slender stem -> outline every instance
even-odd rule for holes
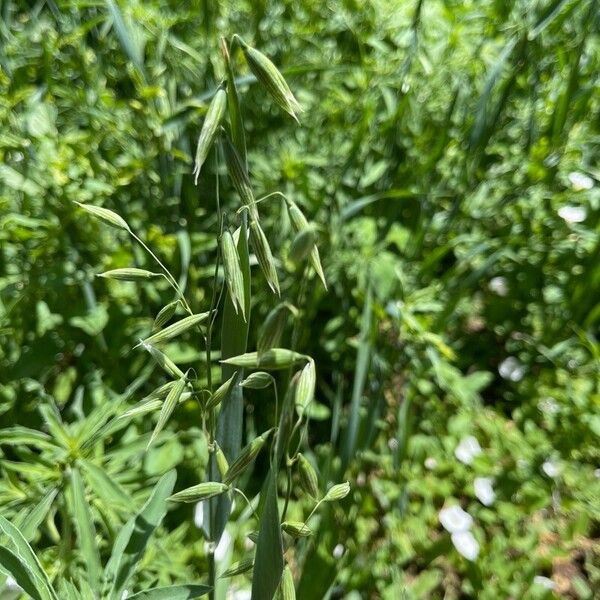
[[[243,492],[241,489],[237,488],[233,488],[233,491],[236,492],[242,496],[246,502],[252,513],[252,516],[258,521],[260,521],[259,517],[255,510],[251,502]]]
[[[286,465],[286,473],[287,477],[286,488],[286,494],[284,506],[281,520],[284,521],[286,516],[290,498],[291,494],[292,477],[291,468],[289,461]]]
[[[319,500],[309,515],[305,521],[306,524],[308,524],[308,522],[317,510],[324,500],[324,498],[320,499],[322,500]]]
[[[211,589],[209,592],[209,600],[215,600],[215,593],[214,586],[216,579],[215,559],[214,554],[214,543],[210,542],[210,547],[208,553],[208,566],[209,574],[208,572],[209,581],[209,585],[211,585]]]
[[[274,191],[253,201],[254,202],[250,205],[245,205],[239,208],[236,212],[240,214],[245,211],[249,211],[249,206],[256,205],[274,196],[279,196],[288,201],[287,195],[286,197],[282,192],[278,191]]]
[[[132,231],[130,231],[133,238],[142,246],[161,268],[165,274],[166,278],[179,297],[185,309],[191,314],[193,314],[177,282],[167,268],[147,245],[147,244]]]

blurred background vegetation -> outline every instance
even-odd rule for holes
[[[164,381],[143,353],[131,350],[170,295],[165,283],[126,284],[94,278],[97,272],[130,265],[149,266],[126,237],[83,215],[74,202],[90,202],[115,210],[171,265],[198,311],[209,304],[216,248],[215,161],[208,161],[196,188],[191,177],[193,152],[207,105],[221,76],[218,38],[238,33],[278,64],[305,111],[299,128],[274,107],[238,59],[250,170],[257,196],[281,189],[321,226],[320,249],[329,288],[303,283],[284,258],[290,227],[278,197],[263,202],[265,229],[280,263],[283,297],[299,301],[307,327],[300,328],[298,348],[314,356],[318,367],[317,397],[306,452],[326,481],[351,480],[351,495],[319,517],[316,535],[293,548],[299,598],[597,598],[600,587],[600,175],[600,19],[597,0],[314,0],[192,1],[145,0],[0,1],[0,427],[48,428],[41,406],[57,406],[65,422],[80,423],[93,436],[97,417],[119,401],[135,402]],[[182,487],[202,479],[208,457],[197,406],[191,401],[176,412],[159,445],[144,453],[153,422],[146,417],[104,440],[94,457],[136,504],[163,472],[176,465]],[[139,575],[145,581],[170,583],[206,575],[204,536],[189,505],[171,511]],[[40,454],[0,437],[0,513],[16,521],[62,477]],[[70,569],[80,568],[74,547],[52,527],[60,518],[60,501],[31,538],[51,574],[58,575],[65,553],[75,553]],[[471,515],[476,554],[470,561],[440,521],[440,510],[458,504]],[[105,553],[131,507],[97,496],[89,482]],[[253,391],[246,396],[247,436],[270,427],[273,399]],[[191,336],[169,346],[169,354],[183,367],[203,371],[203,347]],[[256,285],[249,348],[254,348],[257,328],[276,301]],[[224,561],[240,559],[250,525],[231,529]],[[232,581],[227,597],[244,599],[245,575]],[[258,492],[265,465],[259,460],[248,486]],[[494,489],[484,497],[474,480],[484,478]],[[226,205],[231,196],[226,177],[220,193]]]

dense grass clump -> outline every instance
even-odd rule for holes
[[[594,598],[599,585],[600,475],[600,225],[598,4],[595,0],[355,2],[351,1],[165,2],[63,0],[56,2],[0,2],[0,541],[0,598],[69,598],[303,598]]]

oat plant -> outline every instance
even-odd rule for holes
[[[257,199],[249,173],[244,128],[232,57],[239,51],[266,95],[298,123],[301,109],[283,76],[267,57],[234,34],[230,44],[221,40],[224,76],[213,95],[200,130],[192,175],[197,182],[210,155],[217,165],[215,210],[219,227],[210,305],[198,307],[186,296],[171,271],[118,213],[92,204],[79,204],[83,211],[128,235],[147,255],[153,269],[134,267],[114,269],[98,274],[103,279],[143,284],[163,277],[171,288],[174,296],[157,314],[151,331],[132,344],[165,372],[169,380],[136,404],[119,403],[118,415],[107,411],[88,442],[75,447],[68,436],[55,442],[58,450],[69,449],[63,470],[70,477],[68,510],[72,512],[78,549],[87,564],[86,576],[76,581],[64,579],[51,582],[20,530],[2,520],[0,526],[9,543],[0,554],[0,566],[33,598],[52,600],[58,597],[120,599],[154,531],[172,504],[205,502],[208,569],[206,584],[182,585],[139,592],[130,598],[193,598],[207,593],[214,599],[217,576],[224,579],[252,571],[252,600],[271,600],[276,594],[287,600],[296,597],[293,570],[287,562],[288,554],[298,539],[311,535],[311,519],[322,504],[343,498],[350,491],[347,482],[336,485],[324,492],[315,469],[300,451],[305,447],[308,412],[315,393],[317,368],[313,359],[294,348],[302,322],[302,309],[282,297],[275,251],[259,214],[269,199],[282,197],[295,233],[287,258],[305,278],[317,278],[327,287],[317,247],[317,227],[306,219],[298,205],[277,190]],[[176,473],[172,471],[163,476],[140,512],[132,516],[116,535],[108,564],[102,566],[94,521],[82,474],[90,469],[85,449],[139,417],[155,415],[155,424],[146,448],[156,443],[180,403],[191,400],[199,404],[202,417],[200,425],[208,442],[210,458],[206,479],[175,493]],[[234,495],[247,503],[256,521],[255,550],[225,570],[215,563],[215,549],[229,520]],[[244,389],[273,391],[272,426],[242,446]],[[251,252],[259,265],[263,283],[277,303],[257,332],[257,349],[247,349],[252,309],[250,275]],[[166,343],[186,333],[196,332],[206,359],[197,369],[182,370],[167,354]],[[258,497],[249,499],[241,484],[260,452],[267,456],[268,467]],[[297,497],[311,498],[314,510],[302,521],[285,520],[291,500]],[[236,196],[222,205],[219,190],[220,167],[223,162]],[[293,322],[295,332],[287,348],[283,342],[287,324]],[[215,382],[213,373],[215,356],[219,360],[221,379]],[[215,330],[220,325],[220,349],[215,347]]]

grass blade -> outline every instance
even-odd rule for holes
[[[5,572],[13,577],[17,584],[30,596],[35,600],[42,600],[42,597],[38,591],[33,577],[26,567],[19,559],[16,555],[7,548],[0,546],[0,571]]]
[[[276,475],[272,468],[268,476],[268,480],[262,492],[266,494],[263,511],[261,517],[255,559],[252,587],[252,600],[272,600],[280,581],[284,567],[283,550],[280,521],[277,499]]]
[[[55,488],[47,492],[45,496],[41,499],[39,503],[32,508],[21,520],[24,523],[15,523],[19,528],[24,538],[28,541],[32,539],[41,524],[48,513],[57,494],[58,494],[58,490]]]
[[[222,329],[221,356],[225,359],[245,353],[247,345],[248,328],[250,321],[250,271],[248,245],[247,216],[242,214],[242,224],[238,241],[237,248],[244,281],[245,321],[242,314],[237,314],[230,296],[226,294]],[[239,455],[242,443],[243,411],[243,389],[238,385],[232,385],[228,390],[222,401],[217,426],[217,441],[227,460],[231,462]],[[211,535],[213,540],[218,540],[221,536],[230,512],[231,500],[226,496],[221,496],[215,503],[215,511],[212,516]],[[238,370],[242,378],[242,369],[226,364],[222,364],[222,381],[228,381]]]
[[[210,592],[212,588],[207,585],[178,585],[152,589],[140,592],[128,597],[131,600],[187,600],[200,597]]]
[[[133,573],[137,564],[142,557],[149,539],[164,517],[167,511],[167,500],[172,494],[176,479],[176,470],[171,470],[162,477],[154,488],[150,497],[137,515],[128,521],[120,531],[115,542],[111,556],[105,570],[106,583],[110,586],[109,598],[116,600],[120,599],[123,590],[127,582]]]
[[[96,534],[95,529],[89,507],[85,497],[85,491],[83,481],[78,467],[73,467],[71,474],[71,486],[73,509],[72,515],[77,533],[80,547],[87,569],[87,575],[88,581],[93,589],[97,589],[101,573],[101,566],[100,557],[95,538]]]
[[[342,456],[342,472],[344,471],[355,451],[359,427],[361,400],[369,367],[371,350],[370,337],[372,310],[372,287],[369,281],[367,288],[367,292],[361,320],[361,327],[358,352],[353,387],[349,419]]]
[[[47,575],[44,571],[37,557],[24,537],[19,530],[6,519],[0,515],[0,533],[4,534],[14,548],[16,556],[21,564],[25,567],[30,574],[37,590],[41,600],[58,600]]]
[[[141,74],[145,77],[145,72],[143,60],[143,47],[137,35],[126,23],[118,6],[114,0],[105,0],[112,18],[114,30],[125,53],[129,59],[139,70]]]
[[[113,505],[124,508],[132,506],[132,500],[128,493],[115,481],[113,480],[103,468],[87,460],[81,460],[80,463],[84,469],[88,483],[96,495],[109,505]]]

